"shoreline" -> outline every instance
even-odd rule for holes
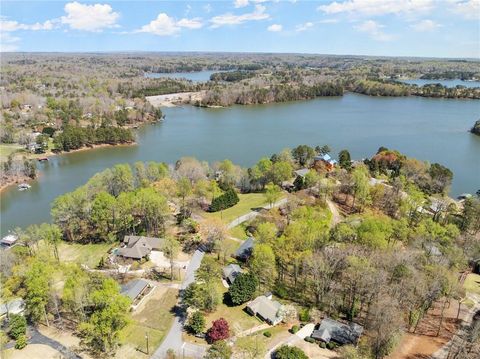
[[[87,146],[77,149],[66,152],[50,152],[42,154],[36,154],[29,159],[37,161],[41,158],[45,157],[49,159],[60,155],[66,155],[78,152],[93,150],[101,148],[110,147],[121,147],[134,146],[139,144],[135,141],[131,143],[117,144],[96,144],[92,146]],[[33,179],[29,177],[25,176],[16,177],[7,179],[6,182],[0,185],[0,195],[11,189],[9,188],[22,183],[27,183],[29,184],[37,180],[41,176],[41,172],[37,172],[37,176]]]

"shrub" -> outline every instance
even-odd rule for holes
[[[15,345],[15,349],[20,349],[18,350],[25,348],[27,345],[28,344],[26,335],[25,334],[21,334],[17,339]]]
[[[213,343],[219,340],[223,340],[229,338],[229,327],[228,323],[223,317],[219,319],[212,322],[212,326],[207,332],[207,339],[209,343]]]
[[[327,349],[332,350],[336,348],[336,346],[334,342],[328,342],[326,345]]]
[[[287,298],[288,296],[288,291],[286,287],[282,284],[278,283],[279,284],[276,284],[274,291],[277,296],[283,299]]]
[[[190,318],[188,323],[188,327],[192,333],[197,334],[198,334],[202,333],[205,329],[205,318],[204,316],[201,312],[197,311],[198,312],[194,312]]]
[[[311,337],[305,337],[304,340],[309,343],[315,343],[315,339],[314,339]]]
[[[299,320],[303,322],[307,322],[310,321],[310,310],[307,308],[305,308],[301,310],[299,314]]]
[[[21,335],[25,335],[26,334],[27,324],[25,317],[21,315],[13,314],[10,316],[9,327],[10,327],[9,332],[9,336],[13,339],[18,339]]]
[[[233,206],[239,202],[239,198],[236,192],[233,188],[229,188],[225,193],[220,196],[215,198],[212,202],[209,208],[210,212],[216,212]]]
[[[308,356],[299,348],[292,346],[287,345],[283,345],[275,351],[274,356],[275,359],[308,359]]]
[[[324,342],[320,342],[319,345],[320,348],[326,349],[326,343]]]
[[[263,335],[268,338],[270,338],[272,335],[270,331],[266,331],[262,333],[264,334]]]
[[[292,326],[291,330],[290,330],[292,334],[294,334],[298,332],[299,330],[299,326],[297,325],[293,325],[295,326]]]
[[[228,292],[233,304],[237,305],[242,304],[252,299],[254,295],[258,285],[258,281],[256,277],[252,274],[248,273],[247,274],[241,273],[236,278],[233,284],[229,288]]]

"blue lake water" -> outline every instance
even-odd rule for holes
[[[164,109],[167,118],[164,122],[145,126],[138,130],[138,145],[134,146],[101,148],[52,157],[49,162],[39,164],[40,178],[33,183],[30,190],[20,192],[14,187],[1,194],[1,235],[11,229],[50,220],[50,204],[57,196],[74,189],[83,184],[94,174],[118,163],[133,163],[137,161],[162,161],[172,163],[183,156],[193,156],[202,160],[215,161],[227,158],[243,166],[252,166],[261,156],[268,156],[287,147],[291,148],[299,144],[318,145],[328,144],[333,150],[334,157],[341,149],[349,149],[353,158],[358,159],[373,155],[380,146],[397,149],[409,156],[428,161],[444,164],[455,173],[451,192],[453,196],[465,192],[473,193],[480,188],[480,137],[469,133],[469,129],[480,116],[480,100],[442,99],[415,97],[372,97],[355,94],[347,94],[342,97],[319,98],[314,100],[255,106],[237,106],[221,109],[207,109],[188,106]]]

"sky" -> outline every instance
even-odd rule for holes
[[[472,58],[480,58],[480,0],[326,0],[318,1],[284,0],[174,1],[14,1],[2,0],[0,7],[0,51],[49,52],[179,51],[308,53],[324,54]]]

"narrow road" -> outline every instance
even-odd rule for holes
[[[342,221],[342,217],[338,210],[337,206],[330,200],[328,198],[326,201],[329,208],[332,214],[332,227],[334,227],[334,226]]]
[[[234,220],[228,224],[227,228],[230,229],[242,223],[252,219],[259,215],[260,211],[261,210],[255,210],[257,211],[252,211],[244,215],[238,217]],[[270,209],[276,207],[278,207],[286,203],[288,200],[287,198],[283,198],[272,205],[267,205],[262,207],[261,209]]]
[[[202,358],[205,352],[205,348],[197,345],[184,342],[182,337],[183,327],[186,319],[180,309],[176,314],[174,321],[167,335],[159,347],[152,356],[152,358],[159,359],[165,358],[168,350],[171,349],[179,356],[184,355],[195,358]],[[200,250],[196,250],[189,263],[186,270],[185,278],[180,287],[181,291],[185,289],[195,280],[195,272],[199,267],[203,258],[204,252]]]

